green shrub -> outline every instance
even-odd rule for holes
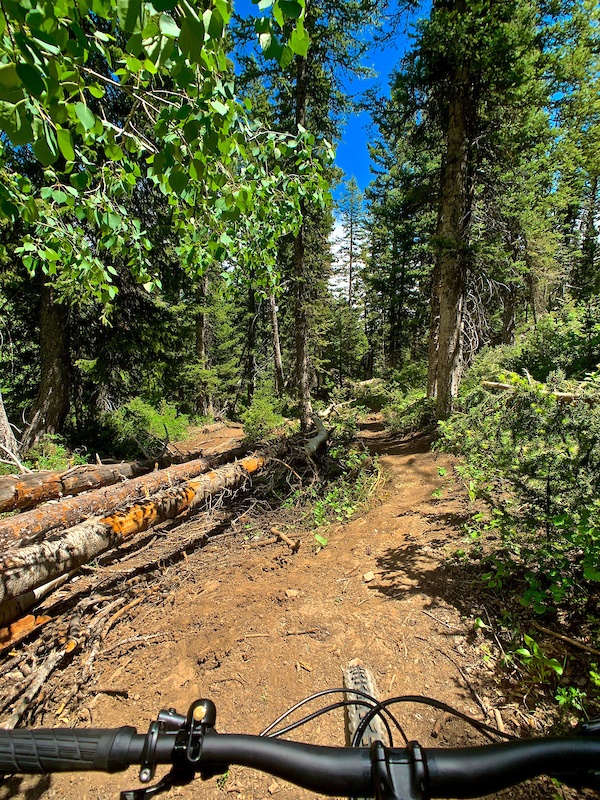
[[[184,436],[190,423],[188,416],[178,414],[176,407],[163,400],[158,410],[140,398],[135,398],[113,412],[106,412],[103,416],[103,423],[110,433],[116,455],[131,457],[142,455],[148,458],[155,458],[161,455],[166,440],[175,441]]]
[[[422,430],[435,422],[435,399],[426,398],[423,391],[417,390],[404,394],[401,390],[397,390],[391,403],[383,408],[383,415],[386,426],[393,435],[404,436]]]
[[[392,391],[387,383],[378,378],[353,385],[350,390],[357,404],[372,412],[379,411],[392,400]]]
[[[565,388],[564,374],[554,372],[549,384],[532,384],[526,379],[513,373],[497,376],[514,388],[497,394],[479,387],[462,399],[461,410],[439,425],[441,436],[438,446],[464,456],[467,462],[464,475],[475,487],[474,493],[483,494],[497,511],[495,526],[500,535],[504,566],[526,584],[520,601],[540,613],[565,601],[585,597],[581,587],[588,581],[600,581],[600,401],[600,383],[592,373],[584,385],[570,386],[574,392],[588,397],[574,402],[560,402],[554,393],[555,385]]]
[[[279,411],[278,399],[274,398],[269,387],[261,387],[255,392],[250,406],[241,416],[245,437],[251,441],[258,441],[269,437],[284,424],[285,420]]]
[[[57,434],[48,434],[41,438],[38,443],[27,452],[24,465],[31,469],[65,471],[70,468],[77,465],[82,465],[87,463],[87,457],[77,452],[72,452],[67,448],[63,439]]]
[[[462,383],[461,394],[467,394],[478,386],[482,380],[497,380],[500,372],[515,372],[522,375],[530,374],[537,381],[546,382],[553,371],[562,370],[566,378],[580,380],[600,362],[600,298],[593,298],[589,304],[578,305],[570,301],[565,303],[559,308],[541,317],[535,326],[521,332],[515,345],[505,345],[484,348],[477,354]]]

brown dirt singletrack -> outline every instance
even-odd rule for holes
[[[245,515],[229,524],[222,536],[210,540],[174,563],[165,559],[143,599],[133,604],[110,630],[97,656],[77,710],[61,713],[61,693],[47,699],[45,714],[35,725],[109,727],[129,724],[144,732],[161,708],[175,707],[182,714],[195,698],[210,697],[217,705],[217,729],[222,732],[257,733],[290,706],[315,691],[342,686],[342,666],[357,658],[375,675],[380,696],[422,694],[437,698],[476,718],[495,724],[499,715],[510,731],[527,724],[535,736],[537,718],[500,688],[486,638],[474,631],[473,620],[483,612],[470,574],[451,556],[465,544],[462,524],[472,515],[467,494],[453,472],[453,457],[431,451],[431,436],[419,435],[403,439],[390,438],[375,417],[362,428],[362,441],[379,458],[386,478],[369,508],[327,531],[328,545],[318,550],[312,531],[299,529],[287,534],[301,539],[300,551],[293,553],[281,542],[263,546],[248,539]],[[0,786],[0,800],[8,797],[99,800],[118,797],[119,790],[140,787],[135,767],[124,773],[13,777]],[[279,780],[234,766],[225,777],[174,789],[165,798],[204,798],[212,800],[290,800],[315,796]],[[410,739],[418,739],[424,747],[485,743],[476,731],[430,707],[411,705],[400,706],[397,714]],[[337,711],[294,732],[289,738],[327,745],[344,744],[342,711]],[[494,797],[542,799],[560,796],[548,780],[542,779]],[[184,542],[197,523],[193,516],[164,528]],[[116,560],[100,568],[118,573],[124,567]],[[274,521],[265,522],[265,536]],[[564,789],[564,797],[579,796]],[[167,770],[159,767],[157,779]]]

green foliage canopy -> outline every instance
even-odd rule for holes
[[[328,190],[321,171],[324,157],[304,128],[294,137],[268,132],[250,118],[249,109],[237,100],[226,53],[226,29],[231,13],[230,0],[215,0],[210,5],[192,0],[117,0],[7,0],[0,13],[0,123],[5,134],[0,144],[0,217],[27,226],[18,253],[31,274],[41,269],[67,298],[93,299],[109,306],[117,291],[111,258],[120,257],[149,291],[161,283],[152,259],[150,240],[137,217],[127,212],[124,200],[144,181],[156,184],[174,208],[173,223],[179,235],[181,261],[191,275],[236,249],[235,223],[239,218],[268,217],[269,224],[260,228],[266,238],[296,230],[300,222],[300,201],[307,193],[324,201]],[[303,27],[304,1],[260,0],[261,11],[272,6],[272,15],[255,22],[262,46],[270,36],[270,55],[283,63],[305,53],[310,41]],[[129,111],[120,120],[104,112],[107,99],[116,94],[122,96]],[[24,159],[35,159],[43,169],[43,179],[35,182],[19,167]],[[279,165],[292,159],[298,165],[293,175]],[[280,41],[284,25],[292,30],[287,42]]]

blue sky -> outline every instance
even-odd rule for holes
[[[367,112],[351,115],[344,129],[342,139],[337,148],[336,163],[344,172],[347,179],[354,176],[360,188],[364,190],[371,180],[369,153],[367,147],[370,134],[369,129],[370,120]],[[369,88],[376,86],[387,94],[388,90],[388,79],[391,72],[412,44],[409,37],[410,21],[407,15],[404,33],[398,34],[394,42],[387,44],[385,48],[373,49],[363,58],[363,64],[373,68],[378,75],[372,79],[355,79],[346,82],[346,89],[353,95],[357,95]],[[244,16],[256,16],[260,14],[256,5],[252,4],[251,0],[234,0],[236,12]],[[413,15],[413,19],[428,13],[431,0],[425,0],[421,5],[420,13]],[[339,190],[333,194],[338,195]]]

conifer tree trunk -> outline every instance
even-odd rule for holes
[[[273,344],[274,369],[275,385],[275,390],[278,397],[282,396],[284,388],[284,378],[280,339],[276,299],[271,291],[268,298],[269,302],[269,307]]]
[[[70,407],[71,370],[69,336],[69,312],[67,306],[56,301],[50,286],[46,284],[42,287],[40,313],[40,347],[41,379],[38,395],[31,413],[31,420],[22,440],[22,448],[24,452],[30,448],[45,434],[60,433]]]
[[[11,456],[18,457],[19,447],[7,417],[1,393],[0,394],[0,459],[4,459],[8,456],[9,460],[12,460]]]
[[[208,315],[206,311],[206,306],[209,290],[209,279],[206,272],[202,278],[200,289],[200,309],[196,316],[195,324],[196,334],[196,355],[202,369],[208,369]],[[196,403],[198,412],[204,416],[211,416],[213,413],[213,407],[212,398],[209,392],[203,388],[198,392]]]
[[[514,345],[515,341],[516,319],[516,311],[517,291],[515,286],[509,286],[503,293],[502,334],[502,344],[510,345]]]
[[[472,196],[472,181],[469,155],[475,103],[469,92],[468,83],[469,77],[466,67],[462,66],[455,70],[449,87],[448,122],[440,191],[440,201],[436,237],[437,242],[434,290],[437,294],[437,302],[432,305],[432,337],[430,344],[429,384],[430,394],[436,396],[436,410],[439,419],[445,419],[451,412],[464,366],[463,351],[463,334]],[[439,309],[439,319],[435,325],[433,319],[437,304]],[[464,0],[458,0],[457,7],[464,12]]]
[[[307,279],[305,259],[305,223],[303,222],[294,243],[293,258],[293,271],[295,295],[294,319],[295,323],[296,379],[298,396],[300,401],[300,413],[301,425],[303,430],[307,429],[312,411],[310,388],[309,322],[308,314]],[[296,130],[300,126],[305,127],[306,119],[307,87],[307,58],[296,56],[295,116]],[[302,208],[303,217],[306,209]]]

